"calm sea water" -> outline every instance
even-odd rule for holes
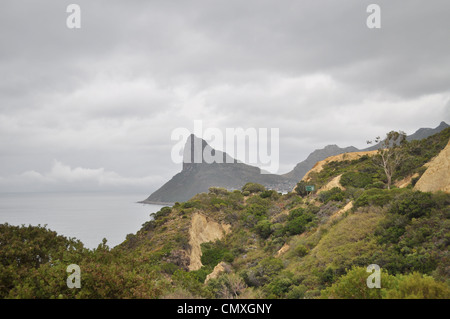
[[[149,215],[153,212],[157,212],[162,206],[157,205],[139,204],[135,202],[145,199],[149,194],[116,194],[94,193],[17,193],[13,194],[0,194],[0,224],[7,223],[13,225],[43,225],[47,224],[47,228],[67,237],[74,237],[82,241],[87,248],[96,248],[104,237],[108,240],[107,245],[113,247],[124,241],[127,234],[137,232],[143,223],[151,219]]]

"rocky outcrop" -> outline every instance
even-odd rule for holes
[[[199,213],[195,213],[192,218],[191,225],[189,231],[190,241],[189,239],[190,251],[190,259],[189,270],[197,270],[202,267],[201,258],[202,253],[200,245],[203,243],[217,240],[223,238],[225,234],[229,233],[231,226],[224,224],[220,224],[214,221],[210,220],[204,215]]]
[[[211,273],[206,276],[205,283],[207,283],[210,279],[214,279],[216,278],[221,274],[226,272],[227,273],[231,271],[231,270],[230,266],[227,263],[223,262],[219,262],[221,263],[217,264]]]
[[[450,191],[450,140],[446,147],[434,158],[428,163],[426,170],[413,189],[419,190],[424,192],[428,192],[443,191],[449,193]]]
[[[394,185],[399,188],[404,188],[411,184],[411,183],[413,179],[419,176],[419,174],[417,173],[413,173],[415,174],[410,175],[403,179],[396,182],[395,183]]]
[[[290,247],[286,242],[277,252],[276,256],[278,257],[285,253],[285,252],[289,250]]]

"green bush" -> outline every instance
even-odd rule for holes
[[[285,230],[283,224],[279,223],[274,223],[276,224],[272,224],[271,228],[272,234],[273,237],[278,238],[284,236],[285,232]]]
[[[357,188],[363,188],[372,183],[372,176],[366,173],[356,172],[347,172],[342,175],[340,179],[340,184],[345,187],[351,186]]]
[[[418,218],[422,216],[429,215],[431,210],[436,207],[436,204],[432,197],[431,193],[425,193],[418,191],[413,192],[408,192],[400,195],[393,203],[388,213],[403,215],[409,218]]]
[[[328,191],[324,191],[319,194],[319,200],[323,203],[325,204],[329,202],[330,201],[343,201],[345,193],[339,188],[337,187],[335,187]]]
[[[450,299],[450,288],[444,283],[435,281],[432,277],[420,274],[420,273],[415,272],[408,275],[397,275],[398,281],[396,285],[393,289],[388,290],[386,296],[390,299]]]
[[[290,291],[290,287],[293,285],[292,274],[292,273],[287,272],[289,273],[283,273],[277,276],[269,283],[264,287],[265,292],[266,290],[267,297],[271,299],[283,297],[284,295]]]
[[[291,236],[303,233],[306,229],[310,227],[315,225],[316,216],[312,212],[308,212],[301,208],[299,208],[291,211],[289,214],[288,220],[285,226],[284,232]]]
[[[162,263],[160,267],[163,272],[167,274],[172,275],[175,271],[181,269],[178,266],[172,263]]]
[[[263,217],[265,217],[267,213],[267,209],[266,207],[259,204],[251,204],[246,208],[246,212],[258,218]]]
[[[243,193],[244,192],[248,191],[250,193],[257,193],[265,191],[267,189],[262,185],[257,183],[253,183],[249,182],[250,183],[246,183],[242,188]]]
[[[182,208],[188,209],[189,208],[193,208],[195,206],[194,203],[190,202],[186,202],[182,204]]]
[[[300,181],[296,186],[295,188],[295,192],[299,195],[303,197],[307,195],[306,187],[306,183],[304,181]]]
[[[259,196],[262,198],[277,198],[278,193],[276,191],[272,190],[264,190],[266,191],[262,191]]]
[[[228,206],[228,201],[225,200],[221,198],[217,197],[212,197],[210,201],[210,205],[214,207],[215,209],[219,210],[223,208]]]
[[[224,261],[230,262],[233,261],[234,257],[221,241],[217,240],[216,242],[209,242],[201,244],[201,248],[202,252],[201,261],[204,266],[212,268],[216,266],[219,262]]]
[[[378,189],[374,188],[372,189],[366,190],[355,200],[354,207],[362,207],[371,205],[372,206],[379,206],[381,207],[389,203],[400,194],[409,190],[405,189],[390,189],[392,190],[384,189]]]
[[[247,285],[259,287],[264,285],[268,283],[284,268],[283,263],[279,258],[269,257],[262,260],[255,266],[243,271],[242,275]]]
[[[366,185],[365,187],[366,191],[368,189],[384,189],[385,185],[386,184],[381,181],[379,181],[375,182],[376,183]]]
[[[290,291],[286,294],[286,298],[289,299],[303,299],[307,290],[307,287],[304,285],[297,285],[299,286],[295,286],[291,287]]]
[[[228,195],[229,193],[227,189],[226,188],[218,187],[211,187],[209,188],[209,192],[210,194],[221,195]]]
[[[154,216],[153,217],[155,221],[160,220],[164,217],[168,216],[171,212],[173,210],[169,207],[164,207],[159,210],[159,211],[155,213],[151,213],[150,216]]]
[[[381,288],[369,288],[366,282],[369,274],[364,267],[354,267],[344,275],[338,278],[336,282],[331,286],[322,291],[322,298],[335,299],[381,299],[386,292],[386,290],[394,286],[395,282],[395,278],[391,276],[385,271],[381,270]]]
[[[300,244],[294,248],[294,254],[297,256],[302,257],[306,256],[309,252],[309,249],[305,246],[301,244]]]
[[[269,220],[265,219],[263,219],[258,222],[255,227],[255,230],[258,235],[264,239],[266,239],[271,235],[272,231],[272,224]]]

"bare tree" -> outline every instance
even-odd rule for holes
[[[383,168],[386,175],[387,181],[387,188],[390,189],[392,181],[392,177],[397,167],[404,161],[405,157],[405,152],[403,146],[406,142],[406,133],[401,131],[397,132],[392,130],[391,132],[387,133],[385,139],[381,140],[379,136],[373,141],[367,141],[368,144],[372,144],[374,142],[379,145],[378,152],[378,156],[373,157],[375,164]]]

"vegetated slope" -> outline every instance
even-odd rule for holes
[[[360,150],[352,146],[344,148],[341,148],[336,145],[329,145],[321,149],[316,150],[311,153],[305,160],[297,164],[292,171],[288,172],[284,176],[298,180],[301,180],[309,170],[311,170],[316,163],[324,160],[329,157],[338,155],[340,154],[358,152],[364,152],[377,150],[379,148],[379,144],[371,146],[365,149]],[[420,140],[438,133],[450,126],[444,122],[441,122],[440,125],[435,128],[421,128],[411,135],[407,136],[407,141]]]
[[[282,195],[275,191],[265,190],[253,184],[246,185],[243,189],[230,192],[224,189],[212,188],[208,193],[198,194],[187,202],[172,206],[168,219],[179,218],[180,214],[190,221],[199,212],[219,224],[230,225],[230,231],[218,240],[201,244],[201,268],[189,272],[175,270],[171,277],[173,287],[165,296],[221,298],[225,297],[252,298],[381,298],[391,297],[410,298],[417,296],[424,298],[450,298],[449,288],[445,282],[450,279],[447,235],[450,230],[450,195],[442,192],[425,193],[412,189],[419,177],[411,179],[411,184],[403,188],[386,189],[386,179],[381,168],[375,166],[372,157],[378,155],[372,153],[326,161],[321,168],[308,174],[310,183],[318,189],[339,177],[340,187],[327,189],[301,197],[294,192]],[[394,174],[394,183],[414,174],[423,174],[426,163],[437,156],[449,142],[450,128],[421,141],[412,141],[403,147],[408,156],[403,165]],[[382,267],[383,289],[371,290],[364,285],[368,274],[365,269],[371,263]],[[141,230],[135,239],[143,247],[150,247],[147,235]],[[221,272],[205,282],[206,278],[220,262]],[[126,251],[133,251],[131,237],[120,247]],[[172,251],[179,251],[180,246],[167,253],[171,264],[177,264]],[[158,263],[164,268],[169,267],[162,258]],[[354,291],[349,288],[351,284],[356,286]]]
[[[450,128],[421,141],[414,141],[404,146],[407,158],[394,174],[394,183],[416,173],[420,176],[412,179],[410,185],[404,188],[385,189],[386,181],[382,169],[374,165],[372,157],[366,155],[358,158],[327,162],[321,170],[309,174],[311,183],[319,189],[340,175],[339,187],[302,196],[295,192],[283,195],[253,183],[247,184],[240,190],[231,191],[221,188],[212,188],[206,193],[200,193],[185,202],[161,209],[135,234],[129,234],[122,244],[110,250],[104,243],[93,251],[83,250],[73,242],[61,239],[48,251],[53,258],[36,259],[36,253],[45,258],[46,251],[42,251],[42,241],[55,236],[41,229],[26,229],[6,226],[0,233],[0,254],[1,258],[0,293],[2,297],[77,298],[345,298],[450,298],[449,282],[448,237],[450,230],[450,194],[443,192],[427,193],[414,190],[413,186],[426,169],[424,165],[437,156],[449,142]],[[66,275],[65,268],[69,262],[83,266],[83,288],[69,290],[65,285]],[[366,285],[367,276],[366,267],[374,263],[381,267],[381,289],[369,289]],[[200,256],[201,267],[190,270],[192,251],[199,246],[202,254],[196,253],[195,260]],[[221,262],[212,278],[206,279]],[[12,266],[18,260],[22,261],[19,266]]]

